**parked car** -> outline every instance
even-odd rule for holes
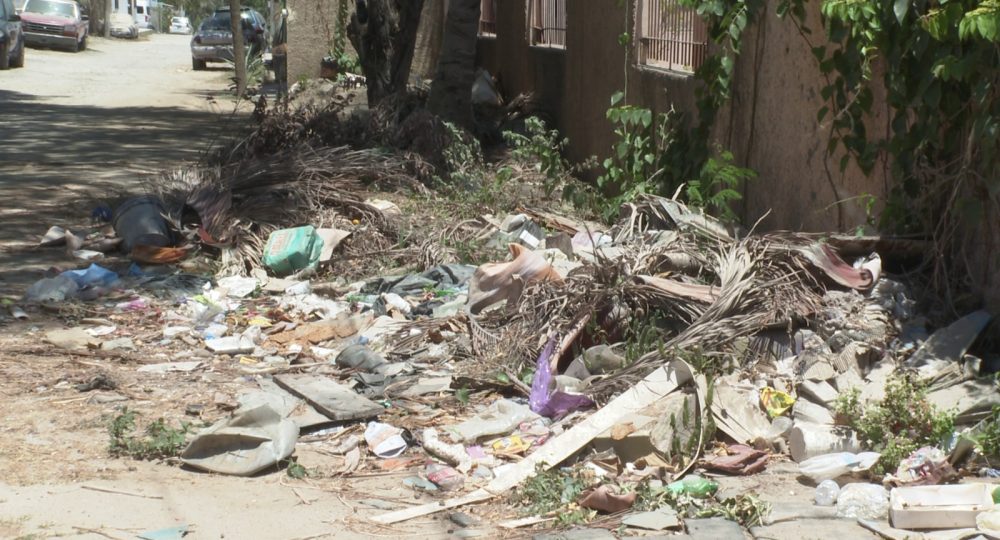
[[[174,34],[192,34],[192,29],[188,17],[172,17],[169,29],[169,33]]]
[[[86,49],[88,30],[88,18],[81,13],[80,7],[75,1],[67,0],[28,0],[21,17],[26,43],[30,46],[39,46],[64,48],[77,52]]]
[[[210,17],[203,21],[191,41],[192,67],[195,71],[205,69],[207,62],[221,62],[233,60],[233,43],[231,27],[230,12],[229,8],[220,8]],[[268,35],[264,17],[255,10],[244,7],[241,11],[241,18],[244,41],[250,56],[259,56],[268,49]]]
[[[137,39],[139,34],[138,26],[130,15],[123,13],[117,12],[112,14],[110,32],[111,36],[114,37],[129,39]]]
[[[11,67],[23,67],[25,55],[25,41],[20,17],[15,11],[13,0],[0,0],[0,70],[5,70]]]

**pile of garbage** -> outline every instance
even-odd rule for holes
[[[782,233],[745,236],[676,200],[649,196],[625,207],[617,225],[605,227],[545,210],[482,219],[485,244],[510,255],[482,265],[438,264],[357,281],[320,281],[328,264],[344,256],[343,244],[372,229],[389,236],[401,211],[393,203],[359,196],[350,171],[367,170],[372,154],[327,148],[312,162],[277,154],[249,169],[216,171],[187,187],[183,200],[147,194],[95,212],[96,231],[84,237],[54,226],[41,239],[44,246],[62,246],[87,267],[56,272],[32,285],[10,314],[26,321],[36,306],[85,302],[114,314],[144,313],[161,328],[142,347],[187,350],[170,362],[143,363],[138,371],[164,375],[196,372],[221,359],[241,371],[248,383],[233,411],[187,441],[178,458],[190,468],[247,477],[289,462],[299,444],[322,444],[326,451],[345,458],[344,474],[355,472],[366,454],[384,470],[412,470],[403,485],[436,498],[429,503],[374,516],[375,523],[391,524],[524,491],[552,475],[569,475],[580,489],[547,508],[519,502],[543,515],[512,517],[500,525],[512,528],[549,523],[568,508],[590,521],[601,516],[635,530],[694,530],[696,518],[723,514],[749,526],[767,523],[766,508],[750,499],[716,499],[717,475],[752,475],[789,456],[815,489],[815,502],[884,535],[896,529],[975,528],[996,535],[1000,522],[989,483],[949,484],[982,460],[982,438],[997,422],[996,358],[968,354],[992,318],[980,310],[930,334],[908,287],[883,275],[881,256],[866,250],[880,240]],[[47,333],[49,343],[71,350],[129,351],[140,348],[125,330],[91,317],[91,324]],[[933,426],[893,426],[887,414],[904,399],[926,418],[943,420]],[[328,172],[322,160],[358,164]],[[206,257],[218,263],[213,276],[199,260]],[[305,214],[318,225],[289,226]],[[886,422],[873,436],[875,418]]]

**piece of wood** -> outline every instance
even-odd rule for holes
[[[88,485],[82,485],[81,488],[84,489],[106,493],[153,499],[162,500],[163,496],[151,495],[147,495],[139,493],[119,490]]]
[[[548,442],[529,456],[516,464],[502,476],[494,479],[485,487],[458,498],[454,498],[376,516],[372,520],[381,524],[391,524],[461,506],[484,501],[508,492],[534,474],[538,465],[542,465],[546,469],[556,466],[571,456],[596,437],[631,415],[638,413],[651,404],[667,396],[681,386],[692,381],[694,377],[691,367],[683,361],[676,360],[650,373],[647,377],[581,422]]]
[[[275,375],[274,380],[278,385],[294,395],[304,399],[318,411],[335,421],[345,421],[372,418],[384,411],[383,407],[326,377],[308,374]]]

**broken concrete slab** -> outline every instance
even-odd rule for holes
[[[615,540],[616,538],[612,533],[605,529],[581,529],[583,528],[549,533],[540,534],[533,536],[533,540]]]
[[[766,526],[752,527],[750,531],[754,538],[772,538],[795,539],[799,540],[839,538],[855,540],[872,539],[880,538],[853,521],[841,519],[799,519],[797,520],[774,523]]]
[[[274,380],[276,384],[294,395],[303,398],[318,411],[333,420],[338,421],[361,420],[375,417],[385,410],[382,406],[356,393],[350,389],[326,377],[308,374],[275,375]]]
[[[814,403],[805,399],[798,399],[793,406],[792,415],[796,422],[806,422],[821,425],[834,425],[834,418],[830,411],[825,407]]]
[[[97,346],[100,342],[83,329],[78,327],[76,328],[53,330],[46,332],[44,340],[57,347],[67,349],[85,349]]]
[[[109,351],[118,350],[135,350],[136,346],[131,338],[120,338],[114,340],[106,341],[101,344],[101,349]]]
[[[630,527],[656,531],[679,528],[681,524],[676,512],[671,508],[665,507],[654,511],[636,513],[625,517],[622,521],[623,524]]]
[[[955,420],[956,424],[969,424],[978,422],[988,416],[994,405],[1000,405],[1000,395],[997,391],[995,383],[991,381],[971,380],[946,388],[929,392],[927,396],[928,401],[940,410],[955,412],[957,416]]]
[[[940,370],[949,365],[960,360],[966,353],[969,348],[989,323],[992,318],[990,313],[981,310],[972,313],[956,321],[947,327],[937,330],[914,354],[906,363],[907,367],[916,368],[921,377],[932,377]]]
[[[828,406],[835,402],[839,395],[836,389],[832,385],[825,381],[804,380],[799,386],[798,390],[800,394],[813,402]]]
[[[722,518],[708,518],[706,519],[691,519],[685,520],[688,538],[700,540],[740,540],[746,538],[746,534],[742,528],[738,523]]]

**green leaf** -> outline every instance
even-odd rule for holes
[[[829,111],[829,107],[825,106],[821,108],[820,109],[817,114],[817,122],[822,122],[828,113]]]
[[[902,24],[909,10],[910,4],[910,0],[895,0],[894,5],[894,13],[898,22]]]
[[[648,128],[652,123],[652,111],[648,109],[643,109],[641,117],[641,121],[643,126]]]
[[[619,104],[624,98],[624,91],[617,91],[612,95],[611,100],[611,106],[615,106]]]

